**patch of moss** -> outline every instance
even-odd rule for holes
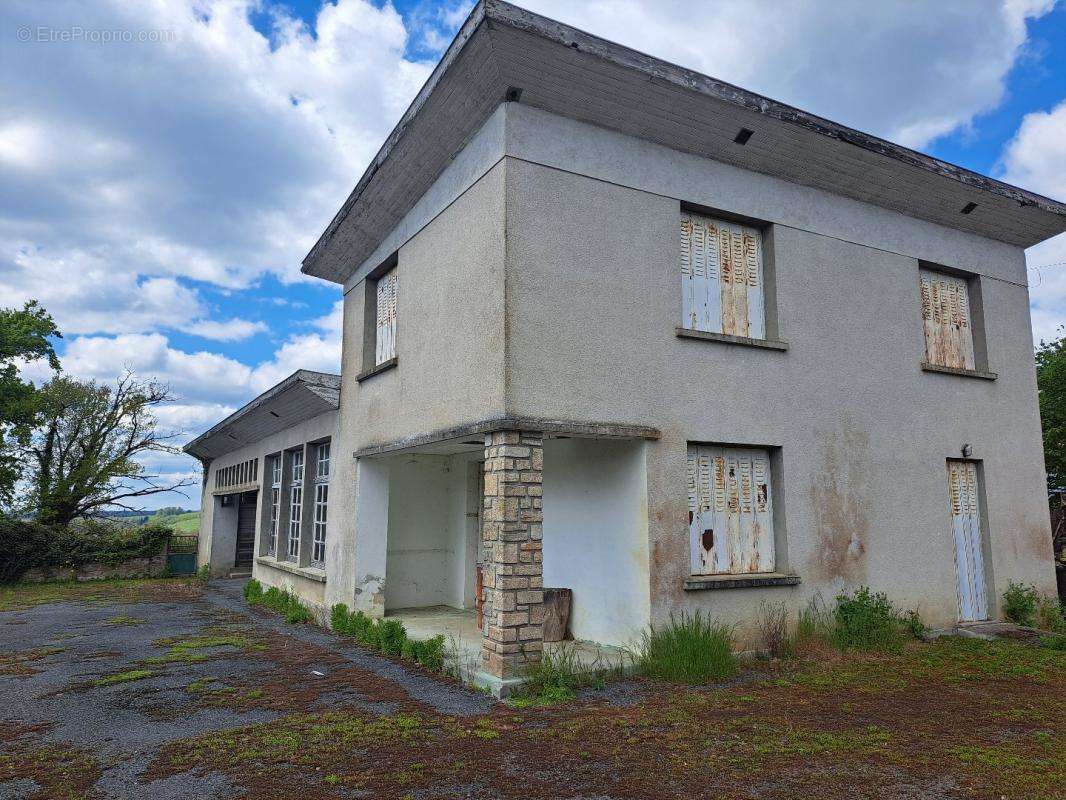
[[[1035,747],[1026,748],[1024,743],[1014,742],[988,746],[973,745],[953,748],[951,753],[958,761],[964,772],[970,773],[994,790],[997,795],[1014,798],[1058,797],[1066,781],[1066,743],[1053,737],[1034,740]]]
[[[152,670],[144,669],[137,669],[119,673],[117,673],[97,679],[92,682],[93,686],[101,687],[141,680],[151,677],[155,674]]]
[[[110,618],[104,621],[106,624],[122,626],[133,626],[143,624],[146,620],[128,615],[122,614]]]
[[[299,766],[319,766],[325,753],[346,757],[351,751],[393,741],[421,741],[423,737],[423,722],[419,717],[402,714],[373,717],[352,711],[294,715],[265,723],[213,733],[178,743],[170,758],[172,764],[180,767],[191,766],[207,762],[230,766],[244,765],[250,762],[268,764],[287,763]]]
[[[181,663],[194,663],[206,660],[210,656],[200,651],[229,647],[241,650],[261,649],[262,645],[251,642],[248,638],[242,635],[210,635],[187,638],[169,638],[156,641],[154,645],[170,647],[165,654],[145,659],[145,663],[152,664]]]

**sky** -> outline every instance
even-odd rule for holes
[[[177,400],[159,411],[160,427],[186,441],[297,369],[340,370],[340,287],[301,275],[299,265],[428,75],[473,5],[469,2],[334,0],[91,0],[6,0],[0,6],[0,308],[38,299],[64,332],[57,348],[67,374],[109,382],[125,369],[168,383]],[[1059,200],[1066,200],[1066,0],[953,0],[871,3],[866,0],[527,0],[521,5],[607,38]],[[1066,234],[1027,251],[1035,341],[1053,337],[1066,319]],[[174,480],[189,476],[195,484],[186,496],[160,495],[145,505],[199,505],[199,463],[185,455],[157,455],[145,467]],[[29,379],[44,381],[48,372],[38,363],[22,370]]]

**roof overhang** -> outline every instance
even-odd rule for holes
[[[286,429],[298,423],[339,407],[340,375],[299,370],[259,396],[184,446],[185,452],[203,461],[210,461],[224,454]]]
[[[1066,205],[616,44],[498,0],[480,0],[432,74],[379,151],[344,204],[303,261],[302,272],[342,283],[395,227],[500,104],[517,98],[521,103],[688,152],[899,211],[905,214],[1023,247],[1030,246],[1066,230]],[[745,145],[734,141],[742,127],[754,132]]]

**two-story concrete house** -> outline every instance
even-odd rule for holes
[[[797,611],[813,598],[865,583],[937,625],[991,617],[1008,582],[1025,580],[1051,593],[1054,582],[1023,249],[1066,230],[1066,206],[637,52],[495,0],[482,0],[303,265],[303,272],[344,285],[343,376],[299,372],[187,445],[206,465],[200,559],[220,575],[243,566],[265,583],[290,588],[322,612],[339,601],[374,615],[444,607],[479,623],[482,680],[499,686],[542,652],[543,586],[571,589],[573,637],[609,645],[627,645],[647,625],[697,608],[749,632],[761,600],[782,601]]]

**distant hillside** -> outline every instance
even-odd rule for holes
[[[132,527],[144,525],[148,523],[157,524],[163,524],[173,528],[175,532],[193,534],[199,532],[200,511],[188,511],[179,507],[166,507],[150,514],[127,511],[106,512],[105,516],[123,525],[127,525]]]

